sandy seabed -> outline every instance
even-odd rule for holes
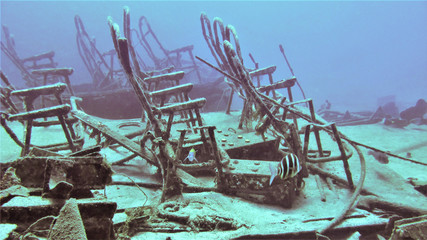
[[[286,209],[278,206],[259,204],[238,197],[224,195],[216,192],[184,193],[180,200],[188,204],[180,211],[191,216],[199,216],[214,215],[233,219],[242,226],[238,229],[233,231],[221,231],[165,233],[141,232],[133,236],[132,239],[165,239],[169,236],[173,239],[228,239],[244,235],[259,234],[276,234],[303,231],[312,231],[326,226],[329,221],[321,221],[303,222],[309,219],[332,217],[336,216],[342,209],[350,197],[351,192],[346,189],[336,186],[331,189],[325,186],[325,201],[322,201],[314,176],[310,175],[305,181],[305,187],[294,201],[292,208]],[[390,163],[383,165],[367,154],[367,149],[361,148],[366,159],[367,173],[364,188],[380,196],[392,201],[427,209],[427,198],[415,190],[408,182],[410,178],[420,181],[427,182],[427,166],[416,164],[389,156]],[[403,156],[411,155],[414,160],[427,163],[427,126],[410,125],[402,129],[389,127],[379,123],[378,124],[338,127],[339,131],[352,140]],[[123,209],[142,206],[146,198],[135,186],[115,185],[108,185],[105,190],[107,199],[117,202],[119,209]],[[116,167],[116,171],[124,172],[137,182],[159,182],[160,178],[152,177],[156,170],[141,159],[136,158],[129,163],[132,167]],[[33,129],[32,143],[42,145],[66,140],[61,129],[55,126],[41,128],[39,127]],[[218,129],[226,130],[231,126],[236,130],[238,123],[238,112],[233,112],[230,116],[222,113],[211,113],[201,114],[206,125],[216,125]],[[0,157],[1,163],[10,162],[19,157],[20,149],[9,137],[5,131],[0,129],[0,141],[1,147]],[[345,220],[339,227],[386,223],[388,219],[357,208],[351,215],[362,214],[366,217]],[[108,162],[114,162],[128,155],[128,151],[120,147],[115,151],[107,148],[102,150]],[[157,205],[161,194],[160,190],[142,188],[148,197],[146,205]],[[356,184],[360,175],[360,164],[356,152],[349,161],[354,181]],[[324,164],[324,169],[345,179],[342,162]],[[330,139],[327,134],[321,133],[323,148],[337,153],[338,149],[335,142]],[[117,125],[123,120],[116,120],[98,119],[111,128],[121,132],[132,131],[132,127],[119,129]],[[20,138],[23,134],[23,126],[18,122],[11,122],[10,126]],[[127,217],[123,212],[115,215],[113,222],[121,222]],[[120,175],[113,175],[113,181],[130,181]],[[310,137],[310,148],[315,149],[314,135]],[[94,140],[87,138],[84,147],[94,144]],[[207,185],[215,186],[208,181]]]

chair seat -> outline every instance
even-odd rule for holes
[[[24,62],[30,61],[34,62],[35,61],[47,58],[53,58],[55,54],[55,52],[53,51],[48,51],[50,52],[43,53],[29,57],[22,59],[20,60]]]
[[[68,76],[72,74],[74,70],[72,69],[74,68],[46,68],[42,69],[32,70],[32,73],[38,75],[48,75],[46,74],[55,75],[59,75],[63,76],[67,75]]]
[[[267,67],[259,69],[254,70],[250,72],[250,76],[253,77],[255,77],[265,75],[271,74],[275,72],[276,68],[276,66],[270,66],[268,67]]]
[[[292,87],[295,85],[296,79],[294,76],[293,78],[289,79],[285,79],[274,83],[270,85],[264,86],[257,88],[258,91],[263,92],[275,90],[285,88]]]
[[[33,125],[35,127],[43,127],[55,125],[59,125],[61,123],[57,120],[45,120],[37,121],[39,120],[34,120]],[[77,122],[79,120],[73,117],[65,117],[64,119],[67,124],[73,124]]]
[[[179,71],[171,73],[170,73],[158,75],[150,77],[144,78],[144,80],[143,81],[149,84],[162,81],[175,81],[183,79],[185,73],[183,72],[185,71]]]
[[[176,49],[168,51],[166,52],[171,53],[177,53],[185,51],[191,51],[195,48],[194,47],[193,45],[190,45],[186,46]]]
[[[49,117],[66,115],[70,111],[71,107],[67,104],[62,104],[64,105],[60,105],[52,107],[34,110],[26,112],[15,114],[9,116],[9,120],[13,121],[16,120],[24,120]]]
[[[159,97],[176,94],[181,93],[187,93],[192,90],[193,86],[193,84],[192,83],[188,83],[186,84],[178,85],[176,86],[151,92],[150,95],[153,97]]]
[[[30,96],[34,98],[41,95],[62,94],[60,93],[64,92],[67,87],[67,85],[63,83],[58,83],[54,84],[48,85],[43,86],[25,89],[19,90],[15,90],[11,92],[11,95],[14,96],[26,97],[30,97]]]
[[[197,109],[201,108],[205,105],[206,101],[206,99],[204,98],[198,98],[196,99],[180,103],[176,103],[168,106],[160,107],[159,110],[163,113],[171,113],[177,111],[189,110],[193,109]]]

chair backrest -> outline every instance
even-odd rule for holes
[[[7,49],[12,55],[17,57],[19,55],[16,52],[15,44],[14,40],[13,35],[11,35],[9,30],[7,26],[3,25],[2,24],[3,35],[4,33],[4,38],[6,42],[5,45]]]
[[[53,51],[48,52],[32,56],[25,58],[20,58],[16,51],[16,47],[13,35],[10,32],[7,26],[2,25],[2,32],[4,36],[4,41],[1,42],[1,49],[4,53],[11,61],[20,71],[23,78],[26,82],[26,85],[31,86],[29,87],[39,86],[41,82],[40,78],[32,74],[30,71],[45,68],[55,68],[57,65],[53,58],[55,54]],[[56,79],[51,80],[56,82]]]
[[[213,28],[214,32],[212,32],[212,27],[206,13],[202,12],[200,17],[202,28],[203,33],[205,40],[213,55],[218,65],[221,69],[236,78],[236,69],[233,69],[232,65],[226,55],[224,45],[224,41],[227,41],[231,43],[231,36],[233,36],[234,43],[237,55],[239,59],[243,65],[243,60],[241,54],[240,46],[236,31],[233,26],[229,25],[225,27],[223,22],[221,18],[215,17],[213,23]],[[234,91],[238,92],[242,97],[244,93],[239,84],[234,81],[227,81],[226,81]],[[206,28],[208,29],[208,33],[206,33]]]
[[[15,90],[15,88],[9,81],[6,75],[0,69],[0,77],[2,81],[5,85],[5,87],[3,87],[1,83],[0,86],[0,102],[6,112],[10,113],[15,114],[19,112],[19,110],[17,106],[16,106],[11,98],[11,92]]]
[[[120,83],[117,78],[118,78],[123,74],[121,69],[114,69],[114,64],[116,60],[116,54],[114,50],[102,53],[97,49],[94,39],[91,39],[86,31],[83,23],[80,17],[77,14],[74,19],[75,24],[77,32],[76,35],[76,41],[78,49],[79,54],[90,74],[92,78],[95,88],[103,88],[107,89],[121,84]]]
[[[170,64],[170,60],[168,54],[168,52],[163,46],[152,29],[150,24],[145,16],[141,16],[138,23],[139,27],[139,34],[137,35],[140,41],[141,46],[142,45],[148,56],[154,63],[156,69],[167,67],[168,64]]]
[[[186,71],[186,77],[193,76],[188,74],[195,73],[198,80],[201,81],[201,76],[199,71],[199,67],[196,63],[192,52],[194,47],[193,45],[189,45],[170,50],[165,48],[159,40],[145,16],[141,16],[139,20],[139,31],[133,30],[131,31],[135,34],[139,41],[138,45],[134,44],[134,47],[141,47],[148,57],[148,59],[154,65],[154,69],[157,70],[163,69],[172,66],[177,70],[182,70]],[[139,58],[140,62],[143,68],[147,71],[154,70],[148,68],[149,64],[146,64],[140,56]]]
[[[222,19],[217,17],[214,18],[213,24],[214,33],[212,33],[212,29],[209,18],[207,16],[203,11],[200,18],[202,27],[203,35],[207,44],[213,55],[218,65],[222,70],[226,71],[231,74],[232,72],[231,66],[228,62],[223,45],[224,40],[231,42],[231,37],[232,35],[235,43],[235,48],[240,60],[243,62],[241,55],[240,45],[238,39],[236,31],[233,26],[229,25],[225,27]],[[206,28],[208,29],[208,33],[206,33]]]

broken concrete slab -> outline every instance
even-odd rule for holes
[[[70,196],[71,192],[73,189],[73,185],[69,183],[64,181],[60,181],[54,188],[45,192],[44,192],[42,196],[45,198],[65,199],[68,199]]]
[[[20,185],[15,185],[13,186],[8,188],[1,191],[0,192],[0,204],[2,204],[8,200],[8,199],[13,197],[16,196],[22,196],[24,197],[29,196],[30,191],[26,188]]]
[[[101,154],[96,156],[66,157],[53,156],[49,157],[35,157],[31,156],[20,158],[12,164],[16,169],[16,175],[21,179],[23,187],[44,188],[46,183],[49,183],[51,180],[55,182],[65,181],[73,185],[75,190],[82,189],[102,189],[111,181],[112,169]]]
[[[81,215],[80,214],[76,199],[69,199],[66,203],[62,208],[57,218],[55,223],[50,231],[48,239],[51,240],[87,240],[86,234]]]
[[[427,215],[417,217],[404,219],[396,221],[395,224],[392,235],[391,234],[390,240],[416,239],[424,239],[427,235]]]
[[[28,197],[16,197],[4,204],[0,210],[1,219],[0,220],[1,223],[10,223],[17,224],[20,229],[25,229],[30,225],[39,219],[46,216],[57,216],[65,203],[65,200],[60,200],[44,199],[38,196],[32,196]],[[117,207],[117,203],[102,199],[80,199],[76,201],[81,215],[88,239],[112,239],[113,233],[113,228],[112,219]]]
[[[0,239],[9,239],[13,232],[17,227],[17,225],[15,224],[0,224]]]
[[[5,172],[1,180],[0,185],[0,190],[6,189],[13,186],[17,185],[21,185],[21,181],[20,181],[19,177],[16,176],[16,169],[12,167],[9,167]]]

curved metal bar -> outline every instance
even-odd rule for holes
[[[225,40],[224,36],[225,36],[224,24],[221,18],[215,17],[214,20],[213,25],[215,37],[214,46],[215,50],[220,58],[222,62],[222,65],[218,65],[222,68],[221,69],[231,73],[232,70],[224,53],[225,52],[221,46],[223,46],[223,41]],[[219,39],[218,28],[219,28],[221,34],[222,40]]]
[[[79,15],[76,15],[74,19],[75,25],[77,30],[76,41],[78,49],[79,54],[92,77],[94,83],[98,88],[104,81],[112,80],[113,76],[113,71],[112,66],[108,65],[103,56],[96,47],[94,41],[91,41],[89,36],[85,29],[82,21]],[[106,75],[101,69],[102,66],[109,70]]]
[[[242,65],[244,64],[243,59],[241,54],[241,50],[237,33],[233,25],[227,25],[225,31],[226,40],[228,40],[231,44],[231,36],[232,34],[235,44],[235,50],[240,60]]]
[[[366,177],[366,162],[362,152],[360,150],[356,144],[350,143],[352,146],[356,151],[359,157],[361,167],[360,171],[361,171],[358,183],[350,199],[351,200],[346,200],[346,204],[343,210],[330,222],[324,227],[316,231],[316,233],[324,234],[324,233],[337,225],[342,222],[343,218],[344,219],[348,212],[350,212],[355,206],[357,204],[358,198],[363,189],[363,185]]]
[[[135,50],[132,43],[131,37],[130,18],[129,8],[128,7],[124,7],[123,16],[124,35],[128,40],[128,45],[131,58],[133,63],[133,67],[134,67],[137,74],[141,79],[148,77],[148,74],[144,73],[141,69],[138,61],[136,55]]]
[[[145,16],[141,16],[139,20],[139,29],[141,38],[146,48],[144,49],[148,50],[147,53],[149,56],[153,61],[157,69],[164,67],[162,62],[161,59],[157,58],[154,53],[154,52],[151,47],[146,38],[147,35],[151,34],[154,39],[162,51],[169,61],[169,59],[166,48],[165,50],[162,45],[153,31],[146,17]],[[144,32],[144,26],[148,30]]]
[[[144,45],[139,33],[136,29],[131,29],[131,33],[134,33],[136,36],[140,44],[146,52],[148,51],[146,46]],[[136,52],[137,57],[139,61],[139,62],[144,70],[144,71],[148,71],[152,70],[143,60],[140,55]],[[151,74],[146,73],[149,75]]]
[[[212,30],[211,26],[210,21],[205,12],[202,12],[200,18],[202,28],[202,32],[205,40],[212,54],[216,61],[218,66],[221,66],[221,64],[218,59],[217,55],[215,52],[213,47],[215,44],[213,37]],[[209,37],[206,33],[206,26],[207,26],[209,34]],[[210,42],[209,40],[210,38]]]

